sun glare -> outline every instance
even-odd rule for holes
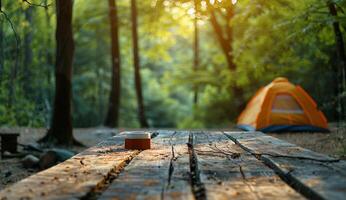
[[[188,13],[190,16],[194,16],[195,12],[195,9],[194,8],[190,8],[188,9]]]
[[[235,5],[237,2],[237,0],[230,0],[233,5]],[[208,1],[211,3],[209,4],[214,4],[216,0],[212,0]],[[217,0],[217,1],[221,3],[223,0]],[[202,3],[203,3],[203,2],[202,1]]]

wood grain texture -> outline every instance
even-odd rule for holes
[[[258,158],[265,162],[269,166],[273,168],[284,180],[297,190],[307,197],[313,199],[345,199],[346,193],[346,161],[339,161],[331,157],[308,150],[297,146],[260,133],[226,132],[226,134],[242,147],[251,153],[256,154]]]
[[[139,152],[137,150],[131,151],[125,150],[123,147],[124,136],[119,135],[102,142],[96,146],[88,149],[85,151],[60,164],[31,176],[23,180],[4,190],[0,191],[0,199],[73,199],[80,198],[87,194],[91,189],[102,182],[111,171],[122,167],[131,157],[136,155]]]
[[[304,199],[300,194],[295,191],[277,176],[274,171],[266,166],[252,155],[242,149],[220,132],[209,133],[201,132],[199,133],[194,133],[194,147],[198,162],[198,167],[200,174],[200,180],[204,185],[207,199]]]
[[[225,134],[230,136],[233,141],[237,143],[237,141],[242,141],[243,147],[248,151],[254,154],[278,156],[294,157],[304,159],[312,160],[331,161],[337,161],[337,159],[330,157],[326,155],[315,152],[312,151],[287,142],[264,134],[260,132],[225,132]],[[251,149],[246,147],[251,146]]]
[[[152,140],[152,148],[144,151],[128,150],[124,149],[124,135],[121,134],[85,151],[58,165],[27,178],[0,192],[0,199],[88,199],[95,189],[102,188],[98,194],[99,199],[248,199],[304,199],[301,194],[310,199],[343,199],[346,191],[346,163],[327,156],[310,151],[297,146],[265,135],[261,133],[219,132],[155,131],[157,136]]]
[[[189,181],[189,158],[187,149],[188,133],[186,132],[167,132],[159,131],[159,135],[152,141],[152,149],[143,151],[135,158],[131,162],[119,176],[102,195],[99,199],[184,199],[194,199]]]

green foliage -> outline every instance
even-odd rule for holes
[[[200,66],[195,72],[193,68],[193,1],[189,0],[172,1],[168,0],[147,0],[138,2],[139,20],[139,41],[144,102],[149,124],[153,127],[199,128],[208,127],[230,127],[238,115],[235,106],[238,98],[231,93],[234,83],[244,89],[246,99],[250,98],[258,88],[268,83],[277,76],[286,76],[293,82],[301,85],[312,95],[330,120],[334,120],[335,114],[335,75],[334,71],[336,55],[334,33],[331,24],[336,20],[340,21],[345,40],[346,17],[342,10],[346,9],[346,0],[334,0],[339,7],[339,15],[336,19],[330,16],[325,1],[312,0],[300,1],[278,0],[239,0],[234,6],[234,17],[229,23],[232,27],[233,38],[232,42],[234,61],[238,67],[234,73],[229,70],[224,56],[209,20],[209,13],[203,3],[199,17],[200,45]],[[14,34],[4,17],[0,17],[3,33],[4,67],[0,79],[0,126],[49,126],[53,102],[54,86],[54,60],[55,46],[54,41],[55,13],[54,4],[47,9],[34,6],[32,22],[28,22],[23,14],[29,6],[23,1],[4,1],[3,9],[8,15],[13,23],[20,38],[20,54],[17,58]],[[74,0],[74,35],[76,46],[73,75],[73,123],[75,127],[85,127],[102,125],[107,109],[109,96],[111,76],[110,47],[110,36],[107,1],[87,0]],[[119,14],[121,59],[121,96],[120,127],[139,127],[137,116],[137,106],[133,76],[130,5],[128,0],[117,0]],[[33,52],[33,60],[30,66],[30,83],[34,91],[29,96],[24,88],[23,37],[29,30],[34,36],[30,45]],[[193,88],[196,84],[199,89],[199,98],[197,106],[193,104]],[[221,9],[229,4],[229,0],[218,4]],[[11,88],[15,91],[11,101],[10,94]],[[15,67],[15,76],[10,75]],[[17,59],[19,66],[14,67]]]

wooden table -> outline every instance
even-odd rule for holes
[[[124,132],[95,146],[58,165],[27,178],[0,192],[0,199],[307,199],[346,199],[346,162],[335,159],[294,145],[258,132],[176,131],[153,131],[152,136],[152,149],[141,151],[124,149]]]

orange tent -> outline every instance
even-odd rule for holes
[[[328,131],[327,121],[324,115],[317,107],[317,105],[313,99],[309,96],[305,90],[298,85],[294,85],[288,81],[288,79],[282,77],[278,77],[268,85],[260,89],[250,101],[247,105],[245,109],[238,118],[238,127],[244,130],[250,131],[257,130],[265,132],[278,132],[309,131],[324,132]]]

